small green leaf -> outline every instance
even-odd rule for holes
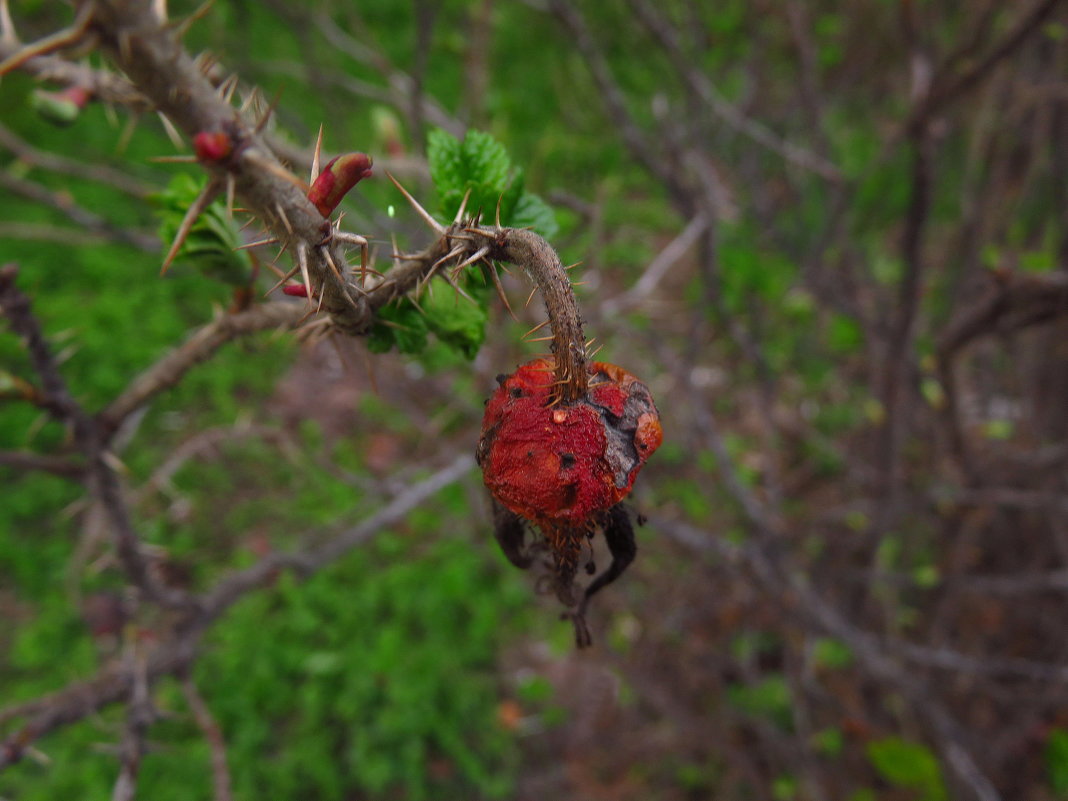
[[[754,684],[748,685],[736,684],[728,687],[727,696],[731,704],[742,712],[754,717],[763,717],[771,720],[784,729],[789,729],[791,722],[792,699],[790,689],[784,677],[780,675],[771,675]]]
[[[547,239],[552,239],[558,231],[559,227],[552,209],[537,195],[528,192],[521,195],[516,205],[514,213],[510,220],[512,226],[521,228],[530,227]]]
[[[985,422],[982,427],[982,432],[988,439],[995,440],[1006,440],[1012,437],[1015,427],[1013,421],[1004,419],[993,419]]]
[[[251,274],[251,261],[247,252],[234,250],[242,244],[236,225],[227,215],[222,200],[216,200],[205,209],[191,228],[175,259],[175,264],[191,265],[209,277],[231,285],[242,286],[248,284]],[[175,175],[165,190],[152,197],[160,221],[159,234],[165,248],[169,247],[179,229],[187,211],[204,188],[206,180],[199,180],[188,174]]]
[[[888,737],[870,743],[867,748],[868,759],[878,774],[885,780],[895,786],[919,791],[919,801],[945,801],[947,794],[939,762],[929,748],[922,744],[910,742],[898,737]]]
[[[496,194],[501,194],[508,188],[511,161],[504,146],[487,133],[481,131],[473,130],[467,132],[462,145],[462,155],[466,171],[466,180],[486,188]]]
[[[468,359],[473,359],[484,341],[488,314],[484,304],[477,305],[459,296],[441,281],[432,294],[428,292],[423,295],[420,303],[426,315],[426,326],[442,342],[461,352]]]
[[[432,129],[428,135],[427,154],[431,177],[440,197],[450,193],[464,193],[465,175],[460,141],[443,129]]]
[[[1050,785],[1054,792],[1061,797],[1068,796],[1068,731],[1058,728],[1051,731],[1044,750],[1044,757]]]
[[[402,353],[417,354],[426,349],[428,329],[425,319],[408,298],[403,298],[378,310],[375,323],[368,336],[368,348],[374,353],[383,353],[395,347]]]
[[[814,748],[822,754],[832,757],[837,756],[842,752],[845,742],[844,735],[840,729],[831,727],[815,732],[812,736],[811,741]]]
[[[815,643],[813,649],[813,658],[819,666],[834,669],[847,668],[853,663],[853,652],[847,645],[837,640],[829,638],[820,638]]]

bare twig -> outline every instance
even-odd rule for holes
[[[85,466],[71,459],[59,456],[50,456],[21,451],[0,451],[0,465],[20,472],[38,470],[74,480],[82,480],[85,470]]]
[[[73,399],[61,375],[37,321],[32,312],[29,300],[15,285],[17,269],[13,264],[0,269],[0,307],[12,328],[24,341],[32,364],[39,377],[43,396],[41,404],[56,418],[72,427],[75,440],[86,459],[86,471],[91,493],[104,506],[112,527],[117,551],[124,570],[133,584],[141,589],[149,599],[167,606],[185,606],[188,600],[184,594],[164,587],[153,573],[147,560],[143,554],[100,430],[96,422]]]
[[[291,569],[304,577],[310,576],[352,549],[362,544],[384,528],[397,523],[443,488],[459,480],[474,468],[474,457],[464,454],[425,479],[408,487],[377,512],[356,526],[344,530],[320,545],[288,553],[272,554],[251,567],[224,578],[187,608],[183,618],[169,637],[150,650],[145,657],[143,675],[149,687],[161,677],[185,672],[195,659],[200,638],[205,630],[246,594],[267,584],[282,570]],[[96,678],[74,684],[51,695],[0,711],[0,722],[17,718],[28,718],[24,725],[0,744],[0,770],[20,760],[32,743],[56,729],[80,720],[107,706],[127,699],[140,674],[126,661],[106,667]]]
[[[97,416],[100,424],[106,432],[115,432],[129,415],[160,393],[176,385],[189,370],[208,359],[223,345],[239,337],[263,330],[294,328],[306,313],[299,304],[275,302],[259,305],[233,315],[224,315],[198,330],[184,344],[168,354],[131,382],[129,386]]]
[[[111,186],[136,197],[145,197],[154,190],[152,186],[124,172],[102,164],[88,163],[84,160],[69,158],[33,147],[4,125],[0,124],[0,144],[21,161],[57,173]]]
[[[185,675],[181,682],[183,694],[196,722],[209,746],[211,757],[212,775],[215,801],[232,801],[232,784],[227,763],[225,739],[222,730],[190,677]]]
[[[147,731],[156,717],[150,696],[146,661],[140,644],[135,641],[128,644],[124,660],[132,679],[127,710],[125,731],[120,747],[120,770],[113,790],[112,801],[133,801],[136,796],[137,781],[143,757],[147,751]]]
[[[794,164],[832,181],[840,181],[842,176],[838,168],[823,157],[784,139],[759,122],[748,117],[722,95],[705,74],[696,69],[687,57],[678,32],[652,5],[644,0],[630,0],[630,5],[660,44],[662,49],[687,87],[706,104],[718,118],[735,130]]]
[[[78,205],[69,194],[51,191],[43,186],[27,179],[18,177],[5,170],[0,170],[0,187],[57,210],[74,222],[93,233],[111,240],[125,243],[146,252],[155,252],[159,247],[159,243],[155,236],[122,226],[115,225],[105,218]]]

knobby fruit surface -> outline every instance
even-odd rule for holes
[[[487,403],[477,454],[487,488],[502,505],[523,518],[538,525],[546,534],[557,531],[582,531],[594,526],[600,515],[628,495],[642,466],[663,440],[659,415],[648,388],[639,379],[616,365],[597,361],[589,366],[589,388],[585,396],[569,404],[554,402],[554,359],[541,358],[520,366],[511,376],[499,377],[500,385]]]

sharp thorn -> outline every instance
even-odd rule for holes
[[[212,178],[189,207],[175,235],[174,239],[161,267],[160,276],[164,275],[173,261],[197,219],[212,201],[221,187],[217,179]]]
[[[402,194],[432,230],[440,236],[444,234],[446,229],[439,223],[415,199],[397,180],[392,174],[386,171],[386,174]]]
[[[489,248],[484,247],[475,252],[474,254],[463,261],[453,266],[454,272],[457,272],[463,268],[480,260],[489,252]]]
[[[227,77],[219,86],[216,91],[220,98],[228,105],[231,103],[234,92],[238,84],[239,79],[236,73]]]
[[[161,112],[156,112],[170,141],[175,148],[181,150],[185,150],[185,144],[180,134],[171,121]]]
[[[320,172],[320,162],[324,131],[324,125],[321,123],[318,133],[317,139],[313,153],[309,184],[313,184],[318,177]]]
[[[194,65],[199,72],[205,76],[208,76],[217,62],[214,54],[209,51],[203,51],[194,58]]]
[[[287,170],[280,164],[274,160],[265,158],[254,149],[250,148],[242,152],[241,158],[248,162],[253,166],[261,168],[290,183],[299,188],[305,195],[310,188],[304,181]]]
[[[277,266],[274,262],[266,263],[267,268],[271,270],[275,275],[282,278],[286,280],[289,278],[282,269]]]
[[[281,96],[281,89],[279,89],[255,126],[254,131],[258,134],[262,132],[274,111],[275,108]]]
[[[468,227],[463,229],[465,232],[479,235],[485,238],[493,239],[496,237],[496,233],[492,231],[488,231],[477,227]]]
[[[243,101],[239,109],[239,113],[244,114],[250,110],[253,105],[257,102],[260,94],[259,86],[254,86],[247,97]]]
[[[313,291],[308,267],[307,256],[307,247],[303,242],[299,242],[296,247],[296,251],[298,264],[309,301],[310,302],[313,295]]]
[[[237,247],[232,250],[238,251],[250,249],[265,245],[274,244],[279,242],[278,238],[273,237],[269,238],[248,243]]]
[[[456,247],[448,253],[440,258],[432,264],[430,270],[431,272],[451,259],[463,254],[463,247]]]
[[[503,194],[500,194],[496,205],[495,216],[495,224],[497,228],[501,228],[501,210],[503,198]]]
[[[189,29],[198,21],[205,16],[214,4],[215,0],[207,0],[176,26],[175,27],[176,35],[178,39],[182,39],[187,34]]]
[[[534,286],[529,295],[524,305],[524,309],[528,307],[535,294],[538,290],[538,286]]]
[[[496,291],[512,319],[518,322],[518,318],[512,309],[503,288],[495,265],[491,263],[489,269]]]
[[[522,339],[525,339],[531,335],[548,325],[550,321],[547,319],[531,329],[522,336]]]
[[[233,219],[235,193],[236,193],[236,181],[233,175],[228,173],[226,177],[226,203],[227,215],[229,219]]]
[[[441,271],[441,276],[453,289],[458,294],[477,306],[478,304],[476,300],[472,297],[455,281],[448,275],[447,271]]]
[[[279,218],[291,236],[295,233],[282,206],[276,201],[274,205],[275,210]]]
[[[280,287],[293,277],[300,270],[299,266],[294,266],[289,272],[282,275],[281,279],[263,294],[265,297],[269,295]]]
[[[467,203],[470,197],[472,189],[469,187],[465,193],[454,219],[454,223],[459,223],[463,220],[463,215],[466,209]]]

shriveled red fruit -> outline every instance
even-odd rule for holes
[[[586,396],[571,404],[554,403],[554,359],[541,358],[520,366],[512,375],[505,378],[486,406],[478,452],[485,482],[495,499],[514,513],[540,527],[551,543],[566,532],[569,540],[597,523],[600,515],[628,495],[643,464],[662,441],[662,432],[658,413],[648,388],[633,375],[613,364],[597,362],[589,366],[589,388]]]

